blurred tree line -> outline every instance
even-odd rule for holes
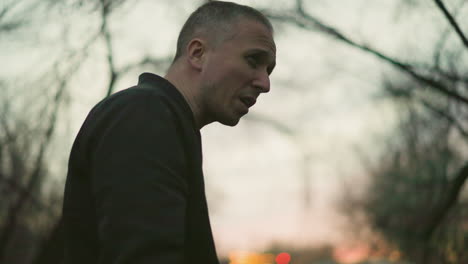
[[[402,254],[401,258],[418,263],[468,263],[468,198],[465,181],[468,176],[468,50],[466,1],[445,1],[399,0],[401,15],[395,19],[404,19],[406,15],[419,12],[433,12],[438,18],[433,20],[434,26],[445,26],[424,58],[398,57],[372,46],[372,41],[356,39],[332,25],[334,21],[326,22],[314,15],[313,2],[294,0],[291,8],[263,10],[278,24],[285,23],[293,25],[313,34],[323,34],[344,45],[362,51],[362,56],[375,56],[386,66],[381,83],[381,97],[393,98],[400,109],[401,123],[382,143],[386,152],[365,162],[371,179],[363,194],[346,193],[341,206],[359,232],[355,235],[373,242],[376,252],[385,246],[384,255],[396,250]],[[41,23],[46,23],[48,16],[61,17],[79,13],[91,19],[93,25],[77,44],[68,36],[71,25],[64,24],[61,28],[63,38],[48,52],[59,54],[40,65],[31,65],[29,72],[0,78],[0,263],[59,263],[61,255],[60,228],[61,199],[66,165],[52,161],[61,150],[60,140],[54,137],[58,130],[67,128],[57,120],[67,119],[67,108],[72,98],[71,81],[96,49],[105,57],[106,95],[113,93],[117,80],[127,73],[144,66],[159,70],[169,65],[170,57],[156,57],[144,53],[135,61],[120,65],[115,62],[115,40],[110,29],[111,16],[116,10],[130,8],[137,1],[125,0],[109,1],[53,0],[6,0],[0,6],[0,41],[18,47],[31,40],[44,47],[51,43],[41,43],[40,31]],[[295,132],[277,120],[256,116],[251,119],[270,124],[272,128],[290,135]],[[331,249],[327,248],[310,253],[316,259],[329,257]],[[307,204],[310,192],[305,188],[304,195]],[[305,163],[311,159],[304,150]],[[405,43],[404,38],[393,41]],[[308,182],[306,174],[304,187]]]
[[[59,263],[62,255],[61,230],[60,220],[66,160],[67,154],[62,147],[64,138],[55,137],[58,129],[67,130],[67,124],[62,121],[69,118],[69,106],[72,94],[71,83],[85,63],[89,63],[90,53],[100,48],[104,50],[108,78],[105,92],[107,96],[114,91],[116,82],[121,76],[135,68],[149,65],[157,69],[169,63],[169,58],[155,58],[144,53],[140,60],[125,65],[119,68],[115,65],[115,54],[108,21],[110,14],[124,4],[133,1],[115,0],[88,1],[74,0],[67,1],[39,0],[7,0],[0,3],[0,39],[3,45],[15,51],[27,46],[50,47],[44,51],[49,54],[48,60],[35,65],[34,58],[25,58],[23,64],[26,71],[0,78],[0,236],[0,263]],[[71,27],[77,25],[67,19],[77,14],[96,22],[76,44],[76,36],[70,36]],[[59,39],[47,39],[47,32],[59,30]],[[52,19],[57,19],[63,23],[56,24],[50,24]]]
[[[362,51],[363,55],[374,56],[390,67],[382,81],[382,96],[393,98],[400,109],[401,120],[397,129],[388,139],[384,140],[385,150],[376,161],[364,160],[371,178],[364,195],[357,196],[351,192],[347,192],[343,199],[341,206],[354,222],[357,229],[362,230],[361,226],[371,226],[374,236],[385,241],[385,246],[392,252],[391,248],[401,251],[404,259],[408,259],[417,263],[468,263],[468,194],[465,185],[468,174],[468,66],[467,11],[465,7],[466,1],[449,1],[435,0],[431,2],[414,0],[400,1],[399,13],[403,11],[408,15],[414,12],[438,12],[439,19],[433,19],[434,26],[443,23],[446,29],[439,33],[438,41],[434,42],[424,58],[400,57],[390,55],[385,51],[372,46],[372,41],[355,39],[333,26],[333,21],[325,22],[313,14],[313,8],[307,9],[306,1],[297,0],[292,10],[280,11],[268,11],[271,18],[286,23],[293,24],[308,31],[324,34],[346,45]]]

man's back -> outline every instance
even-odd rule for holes
[[[64,221],[66,246],[65,263],[217,263],[216,254],[213,243],[204,193],[199,132],[195,127],[192,112],[182,96],[169,82],[158,76],[150,74],[142,74],[139,85],[120,92],[102,101],[91,111],[77,137],[71,153],[64,202]]]

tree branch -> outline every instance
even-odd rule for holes
[[[438,70],[442,71],[441,67],[440,66],[440,58],[445,45],[448,39],[451,28],[449,25],[443,32],[436,45],[435,46],[434,60],[435,68]],[[467,1],[461,1],[460,3],[455,9],[453,16],[457,16],[460,11],[466,2]],[[468,82],[468,81],[464,80],[467,82]]]
[[[37,198],[30,192],[24,187],[22,186],[14,180],[9,178],[5,176],[0,172],[0,182],[4,182],[17,192],[21,194],[25,194],[28,198],[34,205],[42,210],[44,210],[51,216],[55,216],[55,214],[53,210],[48,206],[47,206]]]
[[[110,32],[108,26],[108,16],[110,12],[110,2],[106,0],[101,0],[101,18],[102,20],[101,25],[101,29],[100,31],[104,39],[107,53],[107,58],[109,73],[110,77],[106,94],[106,97],[110,96],[114,89],[115,82],[118,77],[118,75],[115,69],[113,49]]]
[[[456,32],[462,42],[465,46],[467,49],[468,47],[468,40],[460,28],[458,24],[453,17],[448,11],[445,6],[442,0],[433,0],[444,15]]]
[[[294,23],[300,27],[307,29],[315,28],[330,36],[335,38],[351,46],[371,54],[401,70],[420,82],[421,82],[427,85],[431,88],[468,106],[468,98],[463,96],[460,94],[447,88],[444,84],[436,80],[418,73],[414,70],[414,66],[402,62],[390,57],[375,49],[365,45],[358,43],[334,28],[303,12],[301,12],[296,15],[273,14],[267,11],[265,13],[270,17],[274,19],[290,23]],[[303,21],[302,21],[297,18],[298,14]]]
[[[303,0],[296,0],[296,8],[299,13],[305,12],[303,10]]]
[[[428,102],[422,99],[420,99],[421,104],[433,112],[440,116],[444,118],[456,127],[457,129],[464,138],[468,140],[468,133],[457,120],[445,111],[438,108],[432,105]]]
[[[170,63],[172,59],[172,56],[165,57],[161,58],[156,58],[149,56],[145,56],[144,58],[136,62],[132,63],[130,63],[121,68],[118,72],[119,75],[124,74],[128,72],[132,69],[139,66],[147,65],[151,65],[155,67],[161,67]]]
[[[429,239],[437,228],[440,225],[450,209],[455,205],[458,199],[461,190],[465,182],[468,177],[468,161],[457,173],[449,188],[448,194],[446,199],[442,201],[438,207],[434,209],[432,216],[429,220],[429,223],[422,234],[424,239]]]
[[[49,119],[45,122],[47,125],[43,132],[39,137],[43,136],[39,141],[39,150],[34,162],[33,161],[31,172],[26,184],[21,190],[17,199],[12,203],[8,209],[7,215],[2,227],[0,235],[0,260],[2,259],[5,253],[6,247],[16,229],[18,223],[18,219],[23,209],[26,205],[33,192],[34,188],[36,188],[41,178],[44,174],[44,158],[51,141],[53,133],[56,129],[57,119],[59,112],[59,108],[61,105],[70,76],[73,73],[78,69],[83,61],[81,60],[70,67],[68,73],[60,78],[55,78],[59,80],[57,89],[53,98],[52,110]]]

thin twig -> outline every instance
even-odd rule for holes
[[[454,29],[462,42],[465,46],[467,49],[468,47],[468,40],[460,28],[458,24],[453,17],[448,11],[445,6],[442,0],[434,0],[434,1],[438,7],[442,12],[451,25]]]
[[[441,55],[445,45],[448,39],[449,33],[451,32],[451,28],[449,25],[449,27],[445,29],[435,47],[434,61],[436,69],[441,70],[440,65],[440,57]],[[453,14],[456,17],[466,2],[465,0],[462,0],[456,8]]]
[[[102,18],[101,27],[101,33],[104,39],[107,52],[107,59],[110,77],[106,94],[106,97],[110,96],[114,89],[115,83],[118,77],[117,71],[115,69],[114,58],[113,60],[114,55],[112,43],[111,36],[108,26],[108,17],[110,13],[110,3],[106,0],[101,0],[101,20]]]
[[[360,44],[345,35],[334,28],[321,22],[317,19],[303,12],[298,14],[304,21],[311,23],[311,24],[305,23],[299,20],[294,16],[272,14],[268,14],[269,17],[286,22],[295,24],[303,28],[310,29],[312,24],[314,27],[327,34],[349,45],[371,54],[388,63],[398,68],[420,82],[427,84],[429,87],[467,105],[468,105],[468,98],[463,96],[460,94],[447,88],[444,84],[436,80],[418,73],[414,70],[414,66],[402,62],[389,56],[388,56],[377,50],[368,46]]]
[[[170,56],[159,58],[155,58],[148,55],[144,57],[140,60],[136,62],[132,63],[130,63],[121,68],[117,71],[119,75],[122,75],[137,67],[145,65],[151,65],[155,67],[161,67],[170,64],[173,58]]]
[[[451,183],[449,189],[447,198],[441,202],[437,208],[433,211],[432,216],[429,220],[429,223],[422,234],[425,239],[429,239],[445,217],[447,213],[457,202],[461,192],[462,188],[468,177],[468,161],[457,173]]]
[[[433,112],[446,119],[457,128],[457,129],[464,138],[468,140],[468,133],[457,120],[446,112],[432,105],[428,102],[422,99],[420,99],[421,104]]]

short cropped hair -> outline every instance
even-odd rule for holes
[[[177,44],[176,53],[174,58],[174,62],[184,53],[184,49],[193,38],[202,35],[208,36],[212,40],[216,41],[218,44],[227,39],[233,34],[232,30],[232,26],[241,19],[250,19],[254,21],[259,22],[267,27],[273,33],[273,29],[272,25],[265,15],[259,11],[251,7],[230,2],[218,1],[211,1],[202,5],[191,14],[183,26],[179,34]]]

